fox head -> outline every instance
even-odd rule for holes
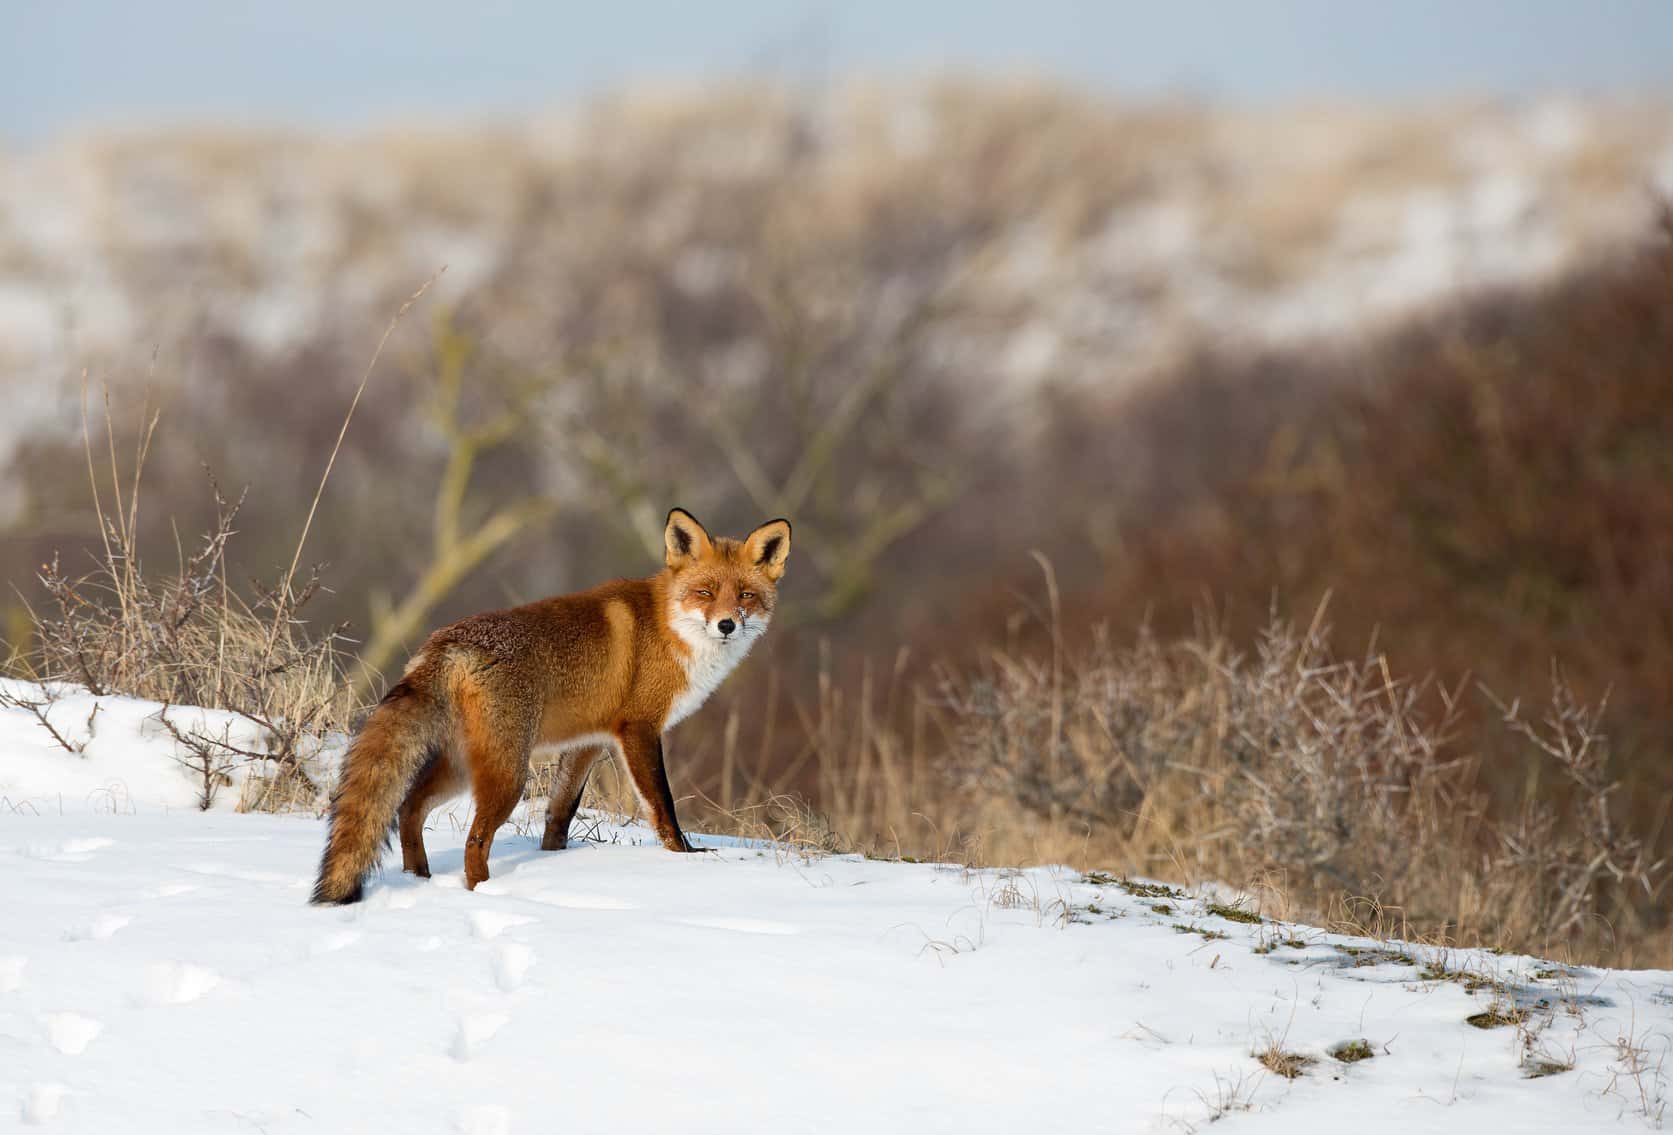
[[[782,578],[791,543],[791,524],[781,518],[762,524],[741,541],[726,537],[712,538],[691,513],[677,507],[670,512],[665,526],[666,572],[669,578],[670,618],[675,630],[690,644],[745,649],[767,629],[776,601],[777,582]]]

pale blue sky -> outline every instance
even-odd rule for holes
[[[1230,100],[1345,94],[1380,98],[1456,94],[1518,94],[1547,90],[1673,92],[1673,0],[1224,0],[993,3],[976,0],[711,0],[682,3],[627,0],[574,4],[525,0],[277,0],[5,0],[0,32],[0,139],[38,141],[70,125],[200,121],[352,126],[400,115],[441,113],[460,116],[538,108],[648,78],[696,79],[764,75],[812,81],[858,72],[891,75],[932,70],[985,74],[1027,70],[1110,91],[1146,94],[1190,92]]]

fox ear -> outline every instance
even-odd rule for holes
[[[712,547],[710,539],[705,529],[690,513],[680,508],[674,508],[669,512],[665,529],[665,564],[671,568],[679,567],[709,554]]]
[[[791,542],[791,525],[786,519],[776,519],[759,526],[747,538],[744,544],[744,554],[751,565],[760,568],[771,581],[776,582],[783,576]]]

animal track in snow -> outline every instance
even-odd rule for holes
[[[417,904],[418,896],[414,888],[406,887],[386,887],[374,893],[373,898],[367,903],[371,909],[405,910],[414,908]]]
[[[761,935],[792,935],[800,933],[800,928],[789,924],[767,920],[730,917],[685,917],[670,920],[682,925]]]
[[[47,1015],[43,1020],[47,1028],[48,1042],[61,1053],[72,1056],[81,1054],[103,1029],[103,1022],[72,1012]]]
[[[10,992],[21,987],[23,983],[23,973],[27,963],[27,958],[20,956],[5,956],[0,958],[0,993]]]
[[[485,940],[491,940],[510,927],[531,923],[536,920],[528,916],[492,911],[478,911],[471,915],[472,930],[476,937]]]
[[[511,1114],[508,1108],[498,1105],[480,1105],[462,1110],[456,1127],[462,1135],[509,1135],[511,1128]]]
[[[461,1018],[450,1052],[454,1059],[461,1061],[469,1061],[492,1036],[511,1019],[505,1013],[467,1014]]]
[[[533,901],[566,909],[585,910],[632,910],[638,908],[638,904],[606,895],[571,891],[542,891],[532,896]]]
[[[73,928],[65,932],[64,938],[69,941],[107,940],[120,930],[132,922],[131,916],[108,912],[104,912],[97,915],[87,923]]]
[[[157,899],[173,897],[184,894],[190,893],[199,889],[196,884],[184,883],[172,883],[159,886],[145,893],[146,898]]]
[[[253,883],[275,883],[296,886],[299,882],[305,885],[311,885],[311,880],[289,875],[272,872],[245,870],[214,862],[179,865],[179,869],[202,875]]]
[[[496,981],[500,989],[507,992],[513,991],[521,985],[535,958],[535,954],[532,948],[521,943],[507,943],[499,948],[495,966]]]
[[[218,973],[207,968],[186,963],[165,963],[151,967],[148,973],[147,988],[152,1001],[159,1004],[184,1004],[196,1001],[219,985],[222,979]]]
[[[353,945],[361,939],[363,935],[359,930],[345,929],[329,934],[317,940],[310,948],[309,953],[314,956],[336,952]]]
[[[117,841],[106,837],[88,837],[47,844],[33,844],[17,849],[21,854],[29,858],[58,862],[83,862],[92,858],[94,852],[113,845]]]
[[[66,1092],[65,1084],[53,1082],[44,1082],[31,1085],[21,1105],[20,1112],[22,1121],[26,1124],[35,1125],[47,1123],[57,1116],[62,1099]]]

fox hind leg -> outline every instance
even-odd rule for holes
[[[464,785],[463,775],[446,753],[437,752],[432,755],[415,780],[398,813],[399,833],[404,871],[426,878],[431,876],[423,840],[423,825],[430,811],[444,799],[456,794]]]
[[[482,698],[461,699],[461,713],[466,755],[476,808],[465,849],[465,885],[470,890],[489,877],[488,858],[497,829],[508,819],[520,799],[528,776],[532,735],[531,723],[518,718],[503,699],[492,705]]]
[[[548,851],[562,850],[567,846],[568,830],[582,798],[588,777],[595,763],[604,753],[598,746],[563,753],[555,765],[547,807],[547,813],[541,848]]]
[[[465,855],[465,883],[468,890],[489,878],[488,859],[494,837],[499,827],[506,822],[521,797],[526,776],[478,778],[474,791],[476,811],[467,840]]]

